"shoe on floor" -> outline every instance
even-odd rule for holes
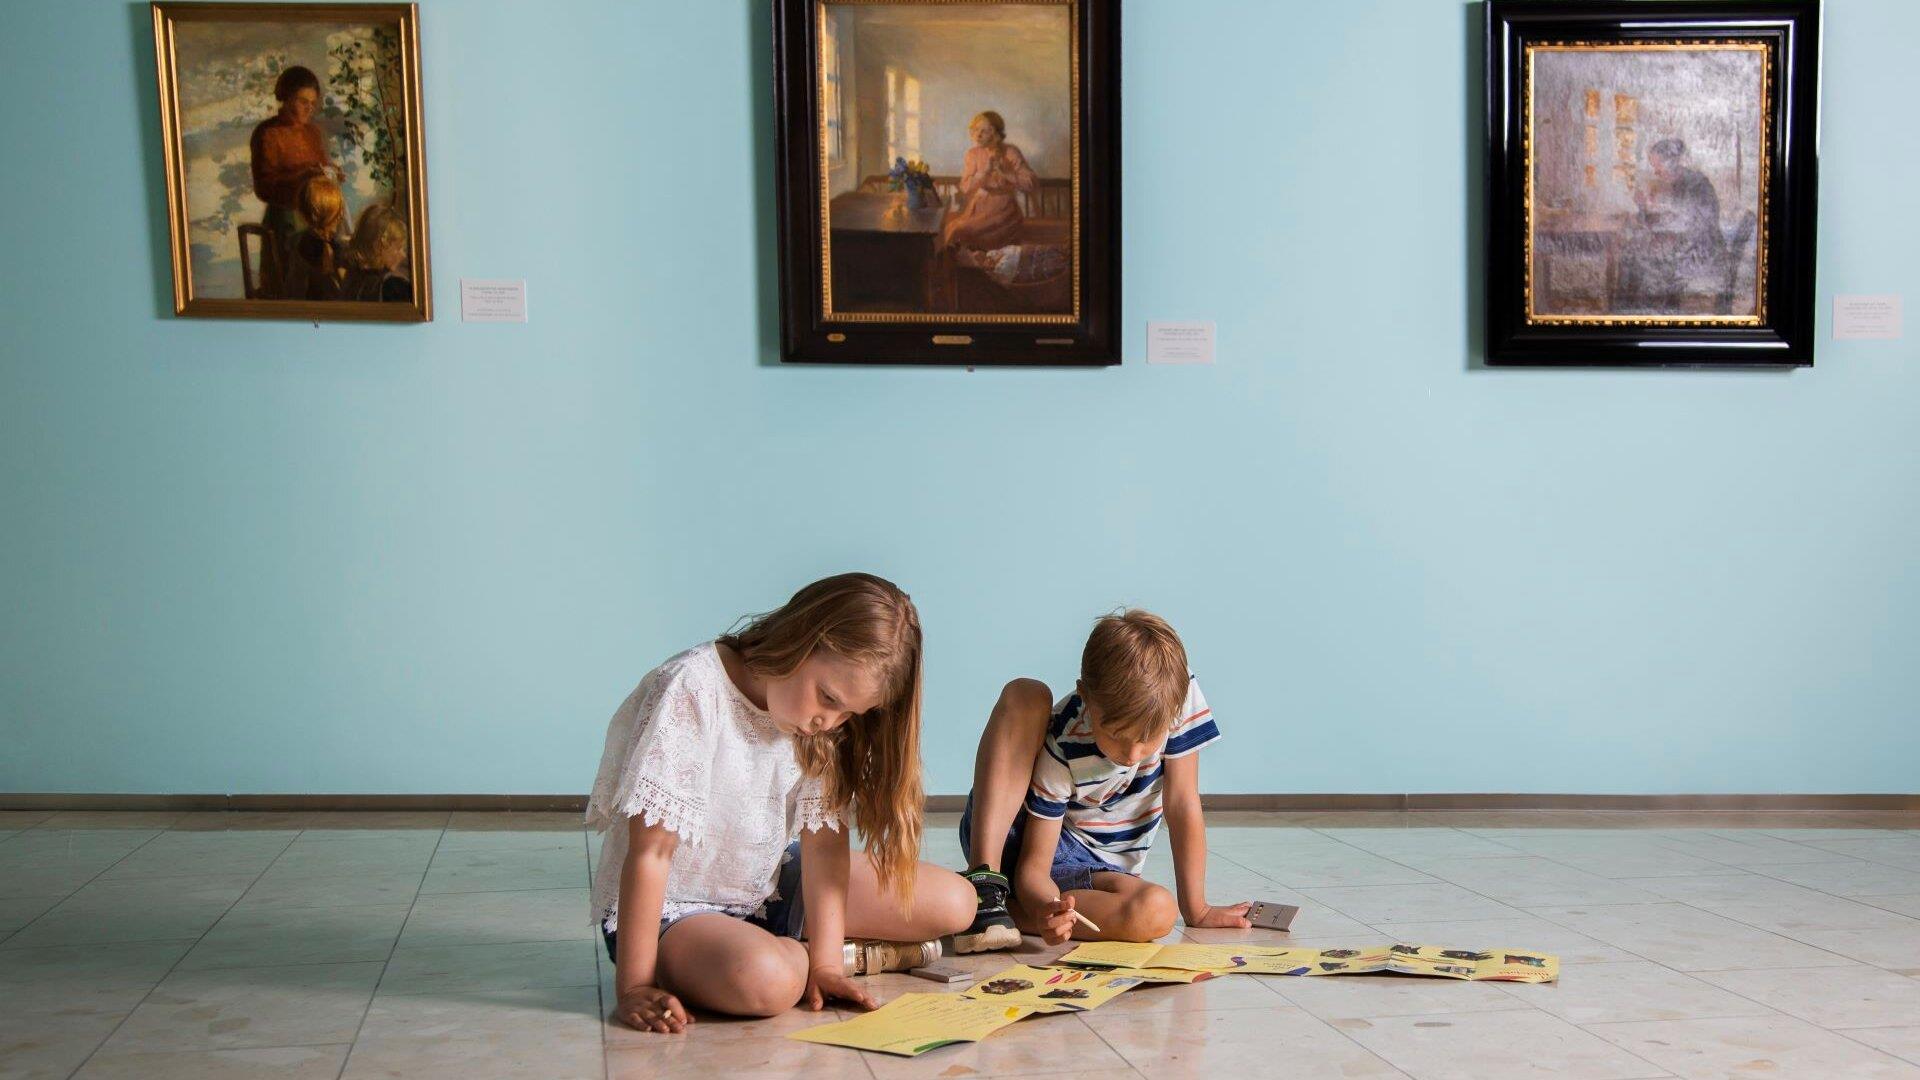
[[[848,975],[867,975],[889,972],[905,971],[930,964],[942,957],[942,947],[938,940],[919,942],[898,942],[874,940],[849,940],[846,946],[846,967]]]
[[[1007,877],[982,865],[968,869],[963,876],[974,886],[977,896],[977,909],[973,920],[968,928],[954,935],[954,950],[958,955],[1013,948],[1021,942],[1021,936],[1006,907],[1010,889]]]

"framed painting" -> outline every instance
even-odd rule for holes
[[[1119,363],[1119,0],[773,0],[783,360],[794,362],[1092,365]]]
[[[1492,364],[1650,366],[1796,366],[1813,362],[1820,0],[1747,0],[1740,2],[1489,0],[1486,10],[1487,208],[1487,361]]]
[[[417,8],[408,4],[160,3],[152,4],[176,315],[324,320],[428,321],[432,313],[421,113]]]

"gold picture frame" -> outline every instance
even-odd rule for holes
[[[430,322],[432,299],[417,4],[152,3],[175,315],[190,317],[282,318],[309,321]]]

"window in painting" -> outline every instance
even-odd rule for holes
[[[920,108],[921,80],[892,65],[886,68],[887,102],[888,164],[903,158],[910,161],[921,159],[921,113]]]

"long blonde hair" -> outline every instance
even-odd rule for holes
[[[797,740],[797,754],[805,774],[823,779],[828,802],[843,814],[849,805],[883,889],[891,891],[904,907],[910,906],[922,828],[923,793],[919,747],[922,671],[922,632],[916,609],[908,595],[887,580],[865,573],[846,573],[808,584],[777,610],[753,617],[744,626],[719,638],[756,674],[777,678],[790,675],[819,647],[866,668],[882,687],[882,704],[830,732]]]

